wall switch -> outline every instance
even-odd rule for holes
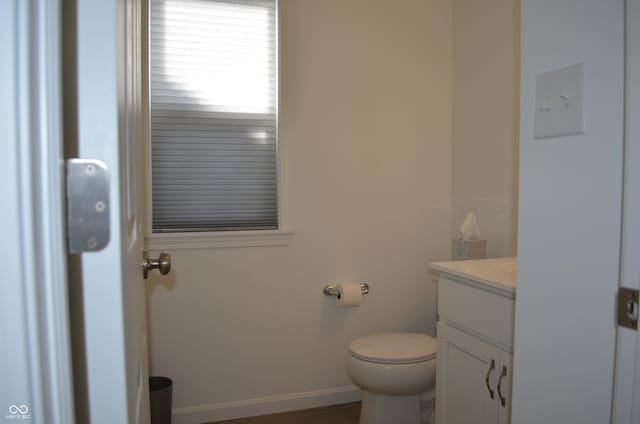
[[[584,78],[584,63],[578,64],[543,73],[536,76],[536,85],[534,129],[534,138],[539,139],[578,134],[584,134],[585,130]]]

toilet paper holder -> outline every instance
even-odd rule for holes
[[[332,285],[326,285],[323,289],[323,293],[328,296],[334,296],[339,299],[340,297],[340,292]],[[359,283],[363,295],[368,294],[370,290],[368,284],[366,283]]]

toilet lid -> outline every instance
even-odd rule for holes
[[[413,363],[425,361],[435,358],[437,348],[436,343],[436,339],[425,334],[417,333],[384,333],[366,336],[355,339],[350,343],[348,348],[350,353],[355,357],[362,360],[370,362],[400,364]]]

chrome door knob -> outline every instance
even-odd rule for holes
[[[149,257],[147,250],[143,250],[143,260],[142,264],[143,272],[143,278],[146,279],[148,278],[148,272],[154,269],[158,269],[161,274],[165,275],[169,273],[171,269],[171,259],[170,255],[166,252],[162,252],[157,259]]]

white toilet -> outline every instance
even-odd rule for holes
[[[418,333],[384,333],[366,336],[355,339],[349,344],[347,359],[347,373],[352,382],[363,390],[360,424],[420,424],[420,395],[435,387],[436,339],[427,335]]]

